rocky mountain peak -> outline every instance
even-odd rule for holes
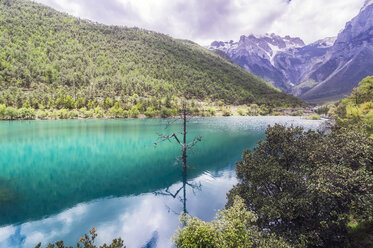
[[[362,40],[366,41],[369,37],[373,38],[373,0],[367,0],[364,6],[361,10],[358,16],[357,16],[347,23],[344,30],[339,34],[336,43],[345,43],[354,40],[356,43],[358,40]]]
[[[284,49],[294,47],[298,47],[306,45],[302,42],[304,41],[297,37],[293,38],[289,36],[282,37],[273,33],[271,34],[267,34],[260,36],[256,36],[252,34],[248,36],[242,35],[238,43],[244,44],[245,43],[254,43],[258,45],[265,43],[270,44],[270,45],[278,47],[280,49]]]
[[[373,74],[373,0],[366,0],[359,14],[345,25],[344,30],[335,37],[326,38],[307,45],[299,38],[295,38],[288,36],[283,37],[272,33],[259,36],[253,35],[241,36],[239,42],[215,42],[208,48],[214,50],[218,49],[225,52],[233,62],[239,65],[246,70],[258,76],[285,91],[299,96],[306,100],[313,101],[336,100],[347,94],[365,77]]]
[[[281,72],[275,68],[275,59],[278,54],[294,51],[292,50],[305,46],[304,42],[300,38],[287,36],[282,37],[273,33],[257,36],[252,34],[248,35],[242,35],[238,42],[229,41],[231,42],[214,41],[207,48],[211,50],[219,50],[224,52],[230,57],[232,61],[238,64],[246,70],[272,83],[281,89],[286,90],[287,88],[285,80]]]
[[[319,48],[328,48],[333,46],[337,38],[337,36],[333,37],[328,37],[317,41],[310,44],[309,46],[311,46]]]
[[[368,6],[373,4],[373,0],[366,0],[364,4],[364,5],[360,11],[361,12],[365,10]]]

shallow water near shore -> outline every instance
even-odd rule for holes
[[[157,141],[159,135],[181,132],[181,122],[174,122],[169,128],[165,129],[169,120],[162,119],[104,120],[77,120],[0,122],[0,247],[33,247],[40,242],[44,244],[63,239],[67,245],[73,245],[94,226],[98,232],[97,243],[110,242],[113,238],[122,237],[127,247],[172,247],[171,238],[179,225],[179,214],[185,210],[190,214],[207,221],[211,220],[218,209],[224,208],[227,193],[237,181],[234,170],[235,162],[240,160],[243,149],[254,147],[259,140],[265,137],[264,131],[268,125],[281,124],[302,126],[309,130],[319,128],[323,121],[306,120],[299,117],[224,117],[220,118],[192,118],[188,124],[188,141],[199,135],[203,138],[188,155],[188,170],[185,176],[177,159],[181,154],[180,146],[176,143],[164,142],[154,147],[153,142]]]

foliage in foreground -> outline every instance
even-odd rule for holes
[[[257,219],[256,215],[250,211],[246,210],[245,205],[242,199],[236,196],[235,198],[233,206],[226,210],[219,211],[217,214],[216,219],[211,222],[204,222],[195,217],[193,218],[186,214],[181,214],[181,221],[184,225],[184,228],[179,228],[176,235],[173,240],[177,248],[197,248],[202,247],[215,248],[249,248],[253,247],[262,248],[270,248],[274,247],[279,248],[291,248],[284,241],[275,237],[275,236],[265,232],[261,232],[255,224]]]
[[[305,132],[301,127],[293,127],[287,128],[280,125],[267,128],[265,141],[260,141],[256,148],[244,152],[242,161],[237,163],[236,170],[240,181],[230,192],[228,206],[232,205],[237,194],[243,198],[248,209],[258,215],[257,223],[260,229],[270,230],[289,242],[295,247],[372,247],[373,195],[373,140],[369,138],[359,130],[345,129],[334,130],[329,136],[319,132],[309,131]]]
[[[126,248],[123,243],[123,240],[119,238],[120,239],[114,239],[110,245],[105,244],[100,246],[95,245],[95,238],[98,236],[94,227],[91,231],[90,229],[90,233],[89,235],[85,234],[84,238],[80,238],[79,243],[77,243],[76,248]],[[63,241],[58,241],[53,244],[49,244],[45,247],[48,248],[74,248],[71,246],[65,246]],[[40,243],[34,248],[39,248],[41,247],[41,243]]]

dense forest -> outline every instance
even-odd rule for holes
[[[299,106],[303,103],[296,98],[279,91],[267,83],[194,43],[189,41],[177,40],[165,35],[137,28],[130,28],[104,25],[76,18],[56,11],[51,8],[25,0],[1,0],[0,5],[0,44],[2,48],[0,52],[0,103],[16,109],[25,108],[32,113],[15,113],[15,109],[10,109],[7,118],[24,118],[29,115],[38,115],[32,110],[73,109],[82,110],[84,117],[92,115],[100,117],[100,111],[86,112],[98,108],[107,109],[117,104],[117,109],[130,111],[133,106],[140,103],[137,109],[144,114],[149,107],[149,111],[160,111],[162,106],[168,107],[167,99],[184,97],[191,100],[210,102],[219,100],[226,104],[256,104],[269,107],[282,106]],[[53,111],[44,111],[40,116],[64,115],[64,113],[53,113]],[[123,112],[122,118],[132,114]],[[77,113],[69,113],[73,117]]]

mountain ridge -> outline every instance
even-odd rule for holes
[[[224,49],[228,56],[237,64],[246,70],[270,82],[275,86],[286,92],[296,95],[307,101],[314,102],[322,102],[340,99],[351,92],[354,87],[365,77],[373,74],[373,53],[373,0],[367,0],[361,10],[359,14],[346,24],[344,29],[335,37],[326,38],[306,45],[302,40],[303,46],[300,41],[297,46],[278,49],[275,55],[269,58],[263,55],[262,50],[245,49],[253,44],[241,44],[231,41],[230,44],[237,44],[236,47],[226,45]],[[214,42],[206,48],[213,50],[217,49],[222,50],[217,44],[222,44],[218,42]],[[268,44],[267,38],[259,37],[254,37]],[[270,34],[284,40],[286,36],[282,37]],[[247,40],[247,43],[253,43],[252,40]],[[292,39],[302,39],[289,37]]]

